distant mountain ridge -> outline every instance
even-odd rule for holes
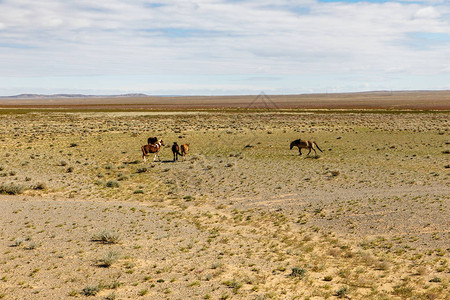
[[[53,94],[49,95],[43,94],[22,94],[10,96],[0,96],[0,98],[17,99],[43,99],[66,98],[96,98],[113,97],[111,98],[118,97],[148,97],[148,95],[140,93],[128,93],[130,94],[110,95],[95,95],[73,94]]]

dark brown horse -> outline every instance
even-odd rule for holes
[[[314,150],[314,151],[317,156],[317,153],[315,149],[316,147],[319,151],[323,152],[319,147],[316,142],[307,140],[304,140],[298,139],[291,142],[290,147],[291,151],[294,146],[298,147],[299,151],[299,155],[302,155],[301,149],[304,148],[309,149],[309,151],[307,155],[309,155],[311,151],[311,149]]]
[[[143,158],[144,162],[146,161],[146,157],[152,153],[154,153],[155,154],[154,159],[155,162],[157,156],[160,162],[159,152],[162,147],[163,146],[165,145],[163,141],[164,140],[161,140],[154,144],[151,144],[143,145],[141,148],[143,154]]]
[[[148,140],[148,145],[155,144],[159,141],[158,140],[157,137],[149,137]]]
[[[176,143],[178,142],[174,142],[171,149],[172,149],[173,155],[173,161],[174,161],[178,160],[178,156],[182,156],[182,154],[180,152],[180,148],[178,144]]]
[[[182,156],[184,161],[186,156],[189,150],[189,144],[184,144],[180,146],[175,142],[174,143],[172,146],[172,151],[174,156],[173,160],[175,161],[178,160],[178,156]]]

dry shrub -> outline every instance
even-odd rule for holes
[[[117,232],[105,230],[103,230],[103,231],[97,234],[92,237],[92,241],[95,241],[100,242],[104,244],[117,244],[120,240],[120,236]]]
[[[23,193],[27,188],[25,185],[11,183],[9,184],[1,184],[0,187],[0,194],[15,195]]]

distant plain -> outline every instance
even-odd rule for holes
[[[0,299],[72,299],[88,297],[95,299],[389,299],[449,299],[450,191],[450,91],[436,92],[389,92],[284,96],[198,97],[97,97],[47,99],[0,99],[0,254]],[[150,135],[162,138],[166,145],[161,152],[161,162],[143,162],[140,149]],[[315,140],[323,151],[307,156],[307,150],[289,150],[289,142],[298,138]],[[170,146],[174,142],[191,144],[191,150],[185,160],[173,162]]]

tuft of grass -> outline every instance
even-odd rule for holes
[[[293,267],[295,268],[292,268],[291,273],[289,276],[299,278],[301,279],[302,278],[306,275],[306,269],[297,267]]]
[[[109,180],[111,181],[106,182],[106,187],[114,188],[118,188],[120,186],[119,182],[114,180]]]
[[[337,292],[333,295],[339,298],[346,298],[348,295],[348,289],[345,285],[344,287],[342,287],[337,291],[335,291]]]
[[[12,246],[13,247],[17,247],[23,244],[24,240],[23,238],[17,238],[14,242]]]
[[[243,285],[243,284],[233,279],[234,280],[229,280],[222,283],[228,287],[233,289],[233,293],[236,294],[237,294],[239,290]]]
[[[115,292],[113,292],[109,294],[105,297],[105,300],[113,300],[117,299],[117,296]]]
[[[100,291],[100,287],[98,285],[96,286],[86,286],[81,292],[82,295],[87,296],[95,296]]]
[[[15,195],[21,194],[28,188],[24,185],[11,183],[9,184],[1,184],[0,187],[0,194]]]
[[[107,268],[109,267],[116,262],[117,262],[120,257],[120,253],[116,251],[109,251],[100,259],[99,260],[99,266]]]
[[[144,167],[140,167],[142,168],[137,168],[136,173],[144,173],[148,171],[148,168]]]
[[[46,183],[42,182],[38,182],[40,183],[37,183],[34,185],[32,187],[33,190],[47,190],[47,186]]]
[[[92,241],[95,241],[100,242],[104,244],[116,244],[120,241],[120,237],[119,233],[112,231],[106,230],[104,230],[97,234],[92,237]]]
[[[411,297],[413,294],[413,288],[404,284],[400,285],[398,285],[393,287],[393,291],[392,294],[402,297],[407,298]]]

